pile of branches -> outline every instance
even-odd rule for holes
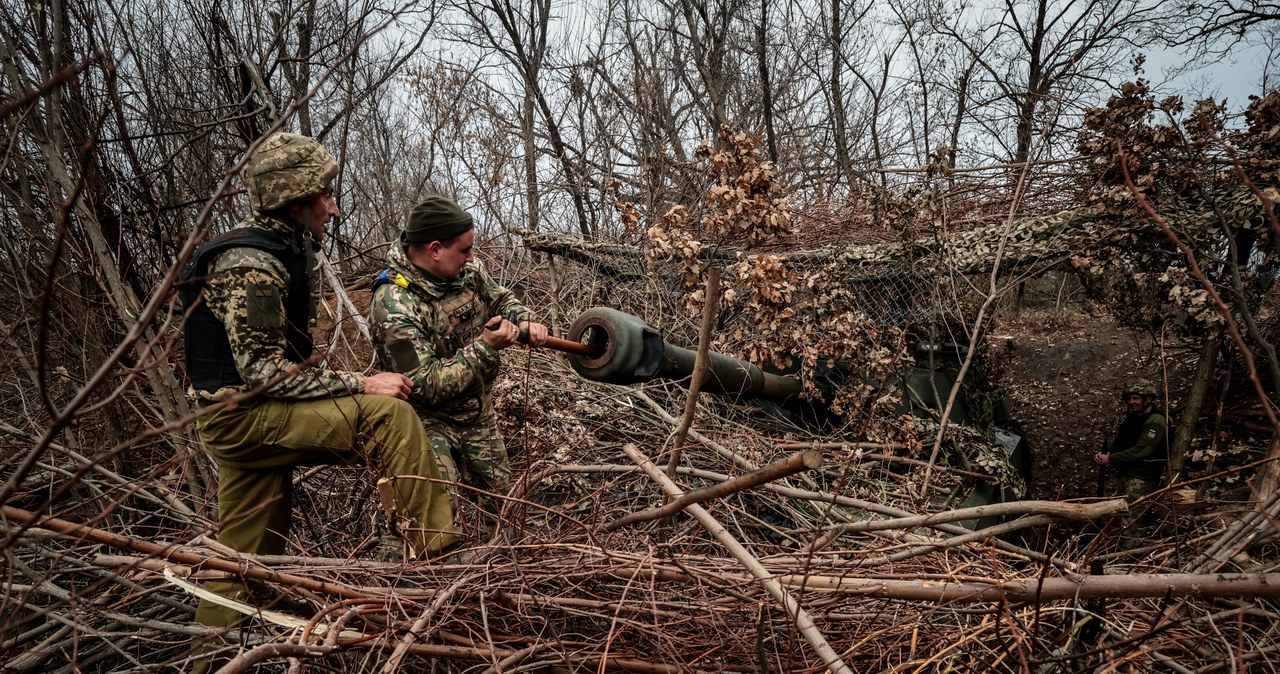
[[[1135,550],[1119,549],[1124,502],[1019,502],[959,510],[951,497],[983,477],[939,464],[929,494],[914,493],[926,464],[903,448],[819,437],[746,405],[703,400],[673,479],[665,476],[684,391],[659,386],[629,389],[585,382],[545,355],[524,351],[509,360],[497,399],[519,475],[492,540],[474,540],[440,559],[402,563],[370,562],[360,550],[363,523],[374,519],[363,469],[329,468],[302,475],[306,509],[329,508],[324,518],[298,516],[297,556],[256,559],[238,555],[209,539],[209,522],[176,484],[127,481],[104,466],[83,462],[79,486],[48,507],[33,487],[4,507],[3,650],[5,672],[138,671],[186,669],[190,641],[211,632],[192,621],[199,580],[242,578],[256,600],[241,628],[220,635],[226,671],[278,671],[284,661],[311,671],[420,671],[432,665],[459,671],[945,671],[1241,671],[1272,659],[1278,646],[1274,599],[1280,595],[1280,576],[1251,563],[1247,552],[1267,543],[1280,507],[1274,498],[1240,521],[1168,515],[1161,541]],[[56,449],[40,470],[77,465],[69,450]],[[994,515],[1004,523],[974,532],[963,524]],[[313,521],[357,522],[342,535]],[[759,466],[773,472],[748,479]]]

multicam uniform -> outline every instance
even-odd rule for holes
[[[313,241],[286,222],[260,215],[201,247],[184,275],[182,293],[191,313],[184,332],[193,397],[201,408],[232,399],[239,403],[204,412],[196,422],[203,446],[219,466],[219,541],[238,551],[259,554],[283,554],[290,526],[292,502],[292,467],[302,465],[372,463],[383,477],[407,476],[440,477],[411,405],[388,396],[363,395],[364,377],[357,373],[335,371],[306,363],[311,354],[310,323],[316,314],[310,279]],[[414,552],[440,550],[457,539],[448,497],[437,483],[411,478],[393,482],[396,517]],[[224,608],[202,600],[196,619],[205,625],[230,625],[237,616]],[[206,588],[229,597],[242,593],[241,583],[206,583]]]
[[[510,291],[492,279],[478,260],[467,263],[457,281],[440,281],[410,262],[402,245],[393,245],[388,257],[389,268],[377,278],[371,304],[370,321],[378,361],[384,369],[404,374],[414,382],[410,399],[422,419],[423,425],[449,478],[493,493],[506,493],[510,483],[510,466],[493,410],[492,389],[500,362],[499,353],[478,337],[491,316],[500,315],[515,323],[531,320],[531,314]]]

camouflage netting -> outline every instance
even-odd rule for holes
[[[1192,333],[1221,323],[1221,314],[1187,270],[1185,259],[1143,213],[1111,214],[1092,208],[994,222],[944,237],[803,249],[773,247],[767,252],[703,244],[677,228],[675,237],[664,232],[653,246],[584,241],[559,234],[522,232],[527,247],[573,261],[604,291],[572,299],[579,306],[630,299],[634,311],[661,328],[672,342],[691,348],[696,342],[695,316],[703,293],[696,273],[713,264],[725,268],[724,294],[714,347],[726,354],[789,371],[799,369],[811,396],[837,415],[852,437],[907,445],[906,456],[926,455],[935,438],[892,412],[902,400],[896,389],[864,386],[867,382],[884,380],[913,366],[909,346],[925,341],[969,343],[973,318],[989,293],[989,277],[998,259],[998,293],[1048,271],[1074,274],[1092,297],[1134,327],[1153,329],[1171,322]],[[1249,189],[1244,187],[1166,208],[1161,213],[1171,229],[1200,249],[1213,247],[1227,221],[1235,231],[1266,232],[1262,206]],[[1275,261],[1269,257],[1248,272],[1238,293],[1227,276],[1221,277],[1218,291],[1254,309],[1274,277]],[[963,447],[952,464],[971,468],[976,454],[990,455],[993,428],[986,426],[976,435],[949,437],[943,448]],[[833,363],[864,376],[832,389],[826,371]],[[1020,494],[1018,480],[1007,486]],[[655,313],[654,306],[675,309]],[[1008,475],[1007,466],[993,474]]]

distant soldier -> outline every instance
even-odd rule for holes
[[[1131,504],[1160,489],[1168,459],[1167,420],[1163,413],[1156,405],[1157,392],[1153,384],[1145,379],[1135,379],[1126,386],[1122,394],[1127,413],[1118,430],[1108,452],[1097,452],[1094,458],[1098,464],[1112,467],[1116,472],[1125,499]],[[1132,515],[1125,523],[1134,521]]]
[[[500,362],[499,351],[515,343],[521,330],[527,331],[529,344],[540,347],[547,339],[547,327],[532,321],[530,310],[521,305],[510,291],[492,279],[473,254],[474,234],[472,216],[446,197],[430,196],[412,209],[398,243],[388,253],[388,268],[376,278],[370,312],[370,322],[379,366],[406,375],[412,382],[410,401],[416,409],[448,477],[494,495],[506,495],[512,477],[506,450],[496,423],[492,393]],[[495,516],[502,503],[489,496],[480,499],[480,505]]]
[[[370,463],[383,478],[384,504],[392,506],[392,529],[407,543],[409,555],[438,552],[458,539],[449,499],[441,485],[422,478],[439,478],[436,462],[413,408],[406,402],[412,382],[396,372],[371,375],[327,369],[316,364],[310,331],[317,311],[311,275],[315,252],[331,218],[339,215],[331,184],[339,168],[330,153],[314,139],[282,132],[265,140],[246,164],[243,175],[255,216],[200,247],[183,275],[182,296],[190,315],[184,331],[187,370],[195,403],[202,410],[196,426],[205,449],[219,466],[219,542],[235,550],[258,554],[282,554],[286,547],[293,503],[292,468],[299,465]],[[202,600],[196,618],[202,624],[221,627],[235,623],[236,613]],[[252,595],[254,586],[236,582],[210,582],[205,587],[224,596]]]

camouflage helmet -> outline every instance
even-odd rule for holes
[[[263,142],[248,161],[242,174],[254,211],[262,212],[275,210],[291,202],[311,197],[324,191],[338,172],[338,165],[332,155],[316,140],[297,134],[281,132],[273,135]]]
[[[1126,397],[1134,394],[1154,397],[1158,394],[1153,382],[1143,378],[1137,378],[1128,382],[1122,393],[1122,397]]]

